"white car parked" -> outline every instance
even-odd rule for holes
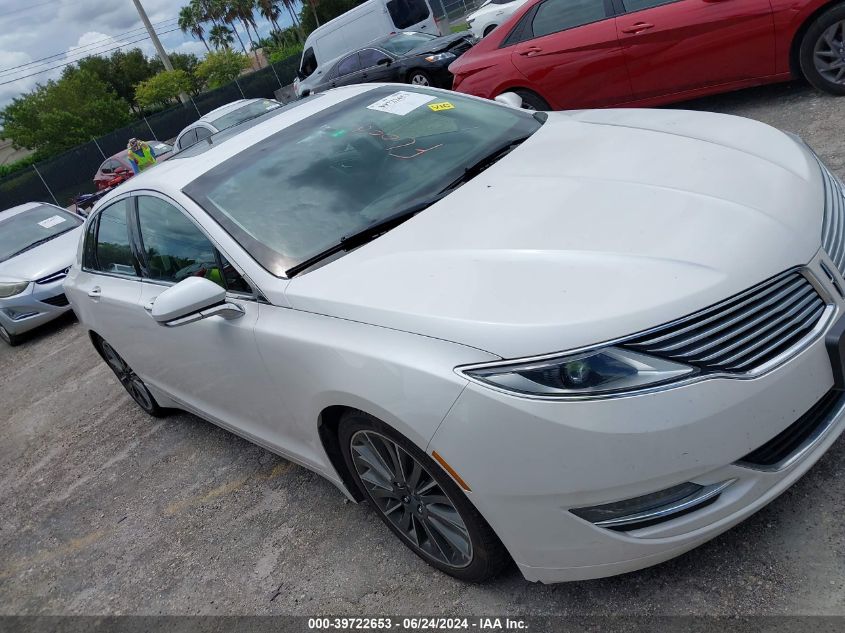
[[[519,8],[525,4],[528,0],[487,0],[482,6],[466,18],[467,23],[472,33],[476,38],[480,39],[490,34],[493,30],[504,22]]]
[[[86,225],[80,256],[69,273],[65,290],[98,351],[144,410],[156,416],[169,406],[191,411],[327,477],[351,499],[368,499],[390,529],[419,556],[450,575],[473,581],[489,578],[512,558],[527,579],[551,582],[619,574],[667,560],[720,534],[773,500],[811,467],[839,436],[845,424],[843,348],[845,201],[841,185],[802,142],[761,123],[723,115],[665,110],[618,110],[536,113],[436,89],[359,84],[292,104],[234,134],[222,133],[128,182],[100,203]]]
[[[219,132],[239,125],[247,121],[263,115],[277,108],[281,107],[281,103],[273,99],[243,99],[232,102],[213,110],[185,128],[180,132],[174,144],[176,151],[183,150]]]

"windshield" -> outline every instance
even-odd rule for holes
[[[251,102],[242,106],[215,119],[211,123],[220,131],[224,130],[254,118],[281,106],[281,103],[268,99],[262,99],[262,100]]]
[[[465,174],[465,170],[508,142],[523,139],[537,130],[541,123],[527,112],[471,98],[421,89],[401,90],[383,86],[339,103],[264,139],[202,175],[183,191],[208,211],[265,268],[277,276],[333,246],[346,237],[433,196]]]
[[[4,219],[0,212],[0,261],[5,261],[18,254],[58,236],[81,225],[82,219],[72,214],[52,206],[42,205]]]
[[[387,51],[396,55],[403,55],[416,48],[425,44],[431,40],[436,39],[436,36],[423,33],[408,32],[404,33],[400,33],[385,39],[379,43],[380,47]]]

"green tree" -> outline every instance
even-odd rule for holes
[[[192,87],[191,77],[183,70],[175,69],[171,71],[163,71],[140,83],[135,88],[136,99],[142,107],[166,106],[172,103],[181,93],[190,91]]]
[[[149,60],[138,48],[128,51],[116,50],[110,57],[98,56],[92,56],[82,59],[74,66],[70,66],[65,69],[65,74],[73,73],[75,69],[86,70],[96,75],[112,89],[116,95],[125,100],[134,108],[138,106],[134,92],[134,86],[154,75],[157,71],[155,65],[159,60]]]
[[[196,55],[188,53],[170,53],[169,57],[174,70],[182,70],[188,75],[190,82],[190,88],[187,92],[194,96],[198,95],[203,87],[203,81],[196,77],[196,70],[200,62]],[[151,66],[155,74],[165,71],[163,63],[157,58],[151,61]]]
[[[37,150],[42,156],[57,153],[128,124],[131,118],[129,104],[114,93],[107,84],[91,71],[76,68],[57,81],[51,81],[16,99],[0,112],[0,122],[3,128],[3,136],[11,140],[17,146]]]
[[[217,88],[234,81],[243,70],[252,66],[248,56],[226,49],[220,51],[209,53],[196,69],[196,76],[201,80],[211,89]]]

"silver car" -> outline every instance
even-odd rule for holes
[[[0,339],[11,345],[16,345],[23,333],[58,317],[71,309],[61,285],[75,257],[83,219],[57,206],[45,203],[28,203],[0,212]]]
[[[279,108],[282,104],[276,100],[270,99],[256,98],[258,99],[241,99],[220,107],[203,116],[180,132],[174,144],[176,151],[183,150],[219,132],[230,128]]]

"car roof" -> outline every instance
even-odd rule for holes
[[[221,137],[226,142],[198,143],[201,147],[193,152],[194,146],[176,154],[172,159],[157,165],[155,169],[147,170],[126,181],[102,199],[96,206],[95,211],[114,198],[132,191],[149,189],[176,196],[186,185],[225,161],[266,138],[325,109],[361,94],[386,86],[398,89],[394,84],[360,84],[335,89],[283,106],[275,116],[260,120],[254,125],[245,129],[239,127],[236,133],[229,134],[225,131],[209,138],[216,140]]]
[[[212,123],[219,118],[248,104],[255,102],[265,101],[267,99],[258,98],[253,99],[240,99],[219,107],[200,117],[197,122],[203,122]]]
[[[11,217],[40,206],[48,206],[58,208],[54,204],[46,202],[29,202],[0,211],[0,222]]]

